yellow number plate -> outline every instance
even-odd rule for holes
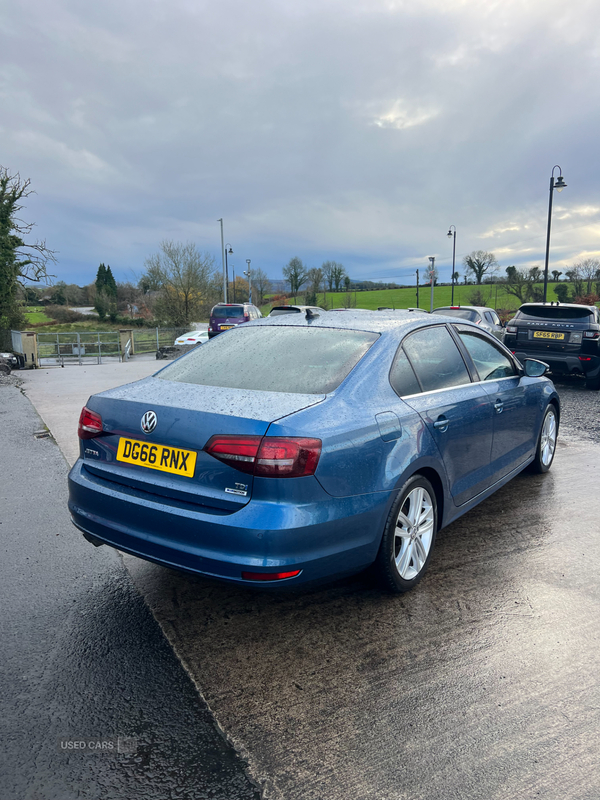
[[[536,331],[532,334],[534,338],[540,338],[560,340],[564,340],[566,334],[562,333],[559,333],[543,331]]]
[[[135,464],[183,476],[193,478],[197,456],[196,452],[133,440],[122,437],[119,442],[116,459],[117,461]]]
[[[235,326],[227,326],[221,325],[220,328],[220,330],[226,330],[231,329]]]

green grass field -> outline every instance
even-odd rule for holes
[[[52,322],[51,318],[47,316],[44,310],[41,306],[29,306],[24,309],[24,315],[28,325],[34,325],[39,323]]]
[[[351,302],[360,308],[373,309],[383,306],[399,309],[411,307],[419,307],[425,310],[430,310],[430,286],[421,286],[419,292],[419,302],[417,306],[416,288],[390,289],[351,293]],[[487,307],[516,310],[521,302],[515,297],[506,293],[501,283],[493,286],[486,284],[481,286],[469,285],[456,285],[454,289],[454,305],[472,305],[471,298],[476,291],[481,291]],[[346,292],[328,292],[325,297],[323,293],[319,293],[317,305],[329,308],[337,308],[346,306],[348,296]],[[451,304],[451,286],[435,286],[434,291],[434,308]],[[262,314],[268,313],[271,307],[271,302],[262,307]],[[549,301],[555,299],[551,283],[548,292]],[[298,303],[304,303],[304,295],[298,295]],[[293,298],[288,298],[288,302],[293,302]]]

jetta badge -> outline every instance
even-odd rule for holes
[[[155,412],[150,410],[146,412],[143,416],[141,420],[141,427],[142,431],[146,434],[151,434],[156,427],[157,423],[157,416]]]

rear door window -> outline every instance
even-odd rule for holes
[[[420,330],[407,336],[403,342],[403,348],[424,392],[470,383],[471,378],[457,345],[448,330],[445,326],[437,326]]]
[[[417,394],[422,391],[413,369],[404,350],[400,346],[394,360],[390,373],[390,382],[394,390],[401,397]]]

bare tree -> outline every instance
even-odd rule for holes
[[[294,302],[296,302],[296,296],[299,290],[306,282],[308,277],[306,269],[301,259],[297,257],[293,257],[283,269],[283,275],[290,284],[290,292],[294,297]]]
[[[193,243],[186,244],[165,240],[159,244],[159,252],[146,259],[145,264],[146,270],[139,283],[157,294],[154,304],[155,315],[172,325],[186,326],[191,322],[206,317],[218,295],[218,286],[213,257],[209,254],[200,254]]]
[[[260,269],[252,269],[252,285],[257,297],[257,305],[262,306],[265,302],[265,295],[272,291],[271,283],[264,271]]]
[[[520,269],[515,266],[510,266],[506,268],[507,276],[505,286],[506,292],[518,298],[521,303],[528,302],[537,302],[542,300],[543,292],[535,285],[538,283],[540,270],[537,266],[525,271]]]
[[[592,293],[592,282],[595,280],[600,279],[600,260],[593,258],[587,258],[576,263],[572,268],[576,270],[583,281],[587,281],[587,293],[588,295]],[[576,292],[576,294],[582,294],[582,292]]]
[[[18,172],[12,176],[6,168],[0,166],[0,327],[7,328],[19,325],[22,320],[20,308],[21,289],[26,282],[43,282],[48,284],[53,276],[48,273],[48,264],[56,262],[55,253],[47,247],[45,241],[29,241],[34,224],[25,222],[17,216],[24,206],[21,201],[32,193],[29,179],[22,180]]]
[[[569,281],[569,282],[573,284],[574,296],[582,296],[584,293],[584,278],[580,266],[577,262],[568,270],[566,270],[565,274]]]
[[[498,263],[493,253],[480,250],[472,252],[463,259],[463,263],[466,269],[465,275],[471,272],[475,277],[477,284],[481,284],[483,279],[484,274],[490,272]]]
[[[334,261],[324,261],[321,268],[328,285],[329,291],[339,291],[344,277],[346,273],[345,269],[341,263]]]
[[[558,282],[560,277],[563,273],[560,271],[556,270],[552,270],[552,274],[554,282]]]

